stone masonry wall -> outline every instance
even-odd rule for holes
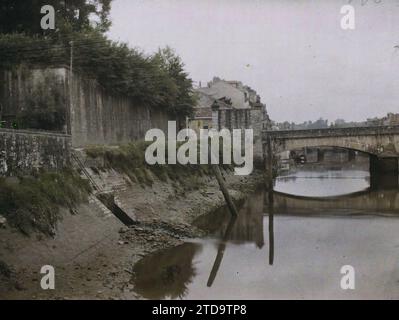
[[[73,147],[79,147],[104,144],[110,145],[127,143],[132,141],[143,140],[146,132],[150,129],[155,128],[166,130],[169,117],[165,110],[154,108],[139,104],[126,97],[111,94],[104,89],[93,79],[88,79],[75,73],[71,79],[69,69],[65,67],[41,69],[31,69],[21,66],[10,70],[3,70],[0,74],[0,120],[6,120],[10,123],[22,113],[30,110],[33,101],[33,93],[37,87],[43,88],[43,84],[51,88],[50,96],[54,96],[54,92],[59,96],[57,108],[65,111],[65,123],[56,131],[71,134]],[[40,108],[40,103],[34,102],[36,108]],[[53,79],[50,84],[48,79]]]
[[[35,171],[37,171],[41,168],[52,170],[59,170],[69,165],[71,144],[71,138],[67,135],[17,130],[0,129],[0,176],[28,175]]]
[[[108,145],[126,143],[133,141],[144,140],[145,134],[149,129],[158,128],[167,131],[168,114],[162,110],[148,107],[135,103],[130,99],[125,97],[107,94],[104,89],[99,86],[95,80],[89,80],[75,74],[72,81],[72,104],[70,116],[72,143],[73,147],[80,147],[88,145],[95,145],[106,144]],[[67,69],[66,80],[69,81],[69,72]]]

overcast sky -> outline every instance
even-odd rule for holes
[[[321,117],[333,120],[340,118],[359,121],[369,117],[382,116],[389,112],[399,112],[399,50],[393,47],[399,43],[399,0],[352,0],[355,11],[356,30],[342,30],[340,24],[341,16],[340,9],[351,0],[296,0],[114,0],[111,14],[113,25],[109,34],[112,39],[127,42],[133,47],[139,47],[149,53],[156,51],[158,47],[171,46],[181,56],[192,79],[205,83],[215,76],[230,80],[239,80],[253,87],[262,96],[272,120],[301,122]]]

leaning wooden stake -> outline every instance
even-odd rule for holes
[[[214,175],[216,178],[219,184],[221,190],[223,194],[228,207],[232,215],[233,216],[237,216],[238,212],[234,203],[230,195],[226,186],[219,167],[218,165],[210,165]]]
[[[238,215],[238,212],[234,203],[229,193],[227,188],[220,170],[219,165],[215,164],[212,164],[212,160],[213,156],[212,155],[211,144],[211,140],[209,137],[208,142],[208,162],[211,169],[214,175],[217,180],[224,197],[230,212],[234,218]]]

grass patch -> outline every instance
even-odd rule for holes
[[[21,177],[16,181],[10,182],[10,180],[5,178],[0,178],[0,211],[7,219],[10,224],[28,236],[34,231],[38,231],[51,236],[60,217],[59,212],[61,207],[72,209],[79,203],[86,201],[91,188],[88,182],[80,177],[77,173],[69,169],[58,173],[46,172],[42,172],[34,176],[26,177]]]
[[[171,181],[180,183],[188,190],[193,190],[198,189],[201,184],[200,177],[210,175],[210,171],[208,165],[183,165],[179,164],[173,165],[148,165],[145,160],[145,152],[147,148],[151,143],[145,142],[136,142],[117,147],[95,146],[89,147],[85,149],[87,155],[93,159],[102,158],[104,163],[104,168],[98,169],[113,169],[128,176],[131,181],[138,183],[144,187],[153,185],[155,177],[164,182]]]

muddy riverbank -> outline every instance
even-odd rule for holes
[[[0,248],[0,299],[136,299],[131,281],[134,265],[144,257],[156,251],[181,245],[185,239],[202,237],[205,233],[192,225],[194,220],[224,205],[224,200],[217,183],[213,177],[206,175],[196,178],[195,185],[189,176],[178,181],[162,181],[152,176],[152,185],[148,186],[130,181],[125,175],[112,170],[97,170],[93,168],[87,168],[97,184],[106,190],[111,190],[115,196],[115,202],[137,223],[129,228],[125,226],[93,195],[88,204],[81,205],[73,214],[64,209],[54,238],[47,238],[40,234],[35,234],[27,237],[7,225],[0,232],[1,243]],[[244,199],[262,183],[262,175],[258,171],[248,177],[235,177],[232,171],[223,171],[224,176],[231,195],[237,201]],[[41,289],[40,283],[42,276],[39,271],[43,265],[52,265],[55,269],[55,290],[46,291]]]

